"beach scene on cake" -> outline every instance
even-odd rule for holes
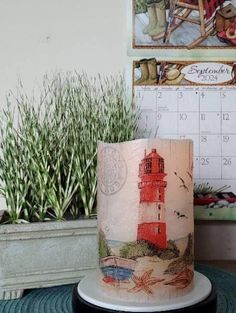
[[[98,203],[99,259],[98,278],[101,286],[109,296],[130,301],[146,302],[144,301],[158,302],[187,294],[192,290],[194,274],[193,263],[194,259],[193,246],[193,234],[194,230],[193,215],[193,179],[192,175],[193,167],[193,149],[191,140],[142,139],[118,144],[100,143],[98,147]]]

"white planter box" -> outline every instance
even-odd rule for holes
[[[79,220],[78,221],[56,222],[40,223],[21,225],[4,225],[0,226],[0,299],[14,299],[22,296],[24,289],[38,288],[59,285],[75,283],[79,280],[87,273],[96,268],[97,260],[97,220]]]

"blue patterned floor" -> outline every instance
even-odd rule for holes
[[[206,276],[212,281],[215,283],[217,289],[218,301],[218,308],[217,313],[236,313],[236,274],[234,273],[230,273],[216,269],[216,268],[201,265],[197,265],[199,266],[196,266],[196,270],[200,272]]]
[[[0,301],[0,313],[72,313],[71,303],[71,299],[73,286],[69,285],[70,286],[65,286],[42,289],[36,289],[29,292],[20,300],[6,301]],[[234,274],[219,270],[215,268],[201,265],[196,266],[196,270],[204,274],[216,284],[218,295],[218,309],[217,313],[236,313],[236,274]]]

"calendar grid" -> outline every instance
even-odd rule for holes
[[[235,180],[236,166],[236,105],[232,107],[233,99],[236,99],[236,89],[229,88],[229,86],[214,86],[214,88],[209,88],[201,86],[183,86],[168,88],[161,86],[149,87],[148,89],[141,86],[134,86],[136,103],[139,107],[142,115],[140,123],[140,128],[144,130],[147,137],[152,137],[157,135],[164,138],[181,138],[192,139],[194,143],[195,179],[206,180]]]

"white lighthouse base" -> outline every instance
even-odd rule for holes
[[[96,313],[101,312],[172,312],[197,312],[201,310],[201,313],[208,312],[212,313],[216,311],[216,294],[212,287],[210,280],[203,275],[195,271],[194,280],[194,287],[191,292],[184,296],[156,303],[149,304],[147,303],[135,303],[109,298],[101,289],[97,281],[96,272],[94,272],[83,279],[74,290],[73,299],[73,309],[74,313],[81,312],[79,313],[94,312]]]

